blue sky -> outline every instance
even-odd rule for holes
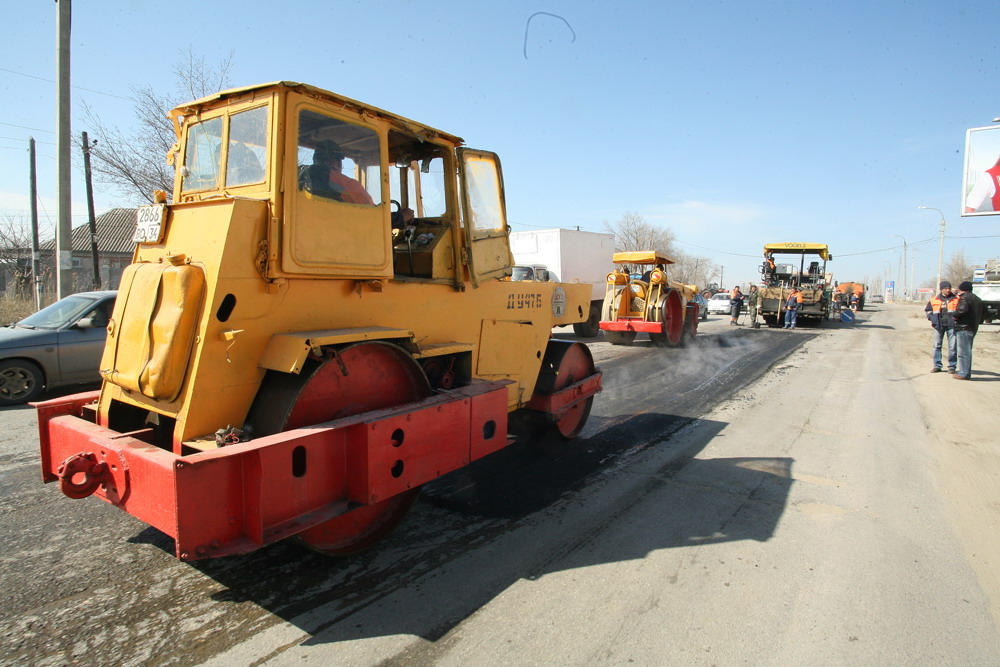
[[[81,104],[88,103],[105,121],[132,124],[131,87],[161,82],[165,91],[173,90],[172,67],[189,47],[212,63],[234,52],[231,80],[234,87],[281,79],[307,82],[387,109],[463,137],[470,146],[496,151],[503,161],[509,219],[514,231],[559,226],[598,230],[629,211],[672,229],[684,250],[725,265],[725,283],[753,280],[765,242],[805,241],[829,243],[835,279],[874,281],[880,272],[897,274],[902,235],[911,246],[915,283],[936,275],[940,214],[917,206],[938,207],[947,219],[945,257],[960,249],[975,263],[1000,255],[1000,217],[959,218],[965,131],[1000,117],[1000,94],[991,90],[1000,77],[1000,46],[988,30],[1000,17],[1000,5],[987,1],[779,2],[525,2],[288,2],[76,1],[73,8],[74,135],[85,129]],[[27,137],[38,140],[42,226],[56,217],[55,100],[56,3],[49,2],[6,3],[0,14],[11,30],[0,46],[0,213],[28,216]],[[74,223],[85,221],[85,196],[81,174],[74,176]],[[97,211],[127,204],[108,191],[97,191]]]

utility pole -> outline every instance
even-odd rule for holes
[[[93,266],[93,289],[100,290],[101,282],[99,266],[98,243],[93,195],[90,159],[90,146],[87,131],[82,131],[82,141],[88,211],[88,216],[91,244],[91,250]]]
[[[71,294],[73,285],[72,261],[71,220],[71,135],[70,55],[71,13],[71,0],[57,0],[57,129],[58,221],[56,239],[57,298],[60,299]]]
[[[940,214],[939,235],[939,249],[937,275],[937,282],[934,287],[938,291],[942,278],[943,246],[944,242],[946,223],[943,211],[936,208],[924,206],[918,206],[919,209],[932,210],[936,211]]]
[[[907,260],[908,248],[906,240],[902,235],[893,234],[889,237],[897,237],[902,239],[904,247],[903,254],[903,264],[902,277],[906,284],[904,291],[904,299],[909,299],[909,282],[907,268]]]
[[[29,136],[29,150],[30,172],[29,180],[30,200],[30,212],[32,236],[32,291],[36,310],[41,310],[41,290],[40,257],[38,234],[37,195],[36,158],[35,140]]]

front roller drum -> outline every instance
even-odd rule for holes
[[[569,440],[581,432],[589,416],[595,393],[600,390],[599,373],[596,369],[589,348],[584,344],[559,341],[550,341],[546,349],[535,390],[535,397],[528,405],[529,409],[539,409],[546,396],[576,387],[582,392],[586,391],[581,384],[596,377],[596,389],[584,398],[564,407],[558,408],[548,414],[560,436]]]

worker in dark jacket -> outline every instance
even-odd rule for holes
[[[972,282],[965,281],[960,284],[958,289],[959,301],[953,315],[956,333],[958,366],[957,371],[952,377],[962,380],[970,380],[972,368],[972,353],[973,341],[983,317],[983,305],[981,299],[972,292]]]
[[[925,307],[925,313],[935,331],[932,373],[942,372],[942,345],[947,340],[948,358],[948,370],[951,374],[956,372],[957,352],[953,313],[959,304],[959,297],[951,291],[951,283],[947,281],[942,281],[939,286],[940,292],[929,300]]]
[[[742,310],[744,302],[744,296],[741,291],[739,286],[735,286],[730,294],[730,308],[731,320],[730,324],[734,326],[738,324],[738,318]]]

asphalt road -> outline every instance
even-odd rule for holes
[[[591,343],[606,386],[581,437],[570,443],[549,439],[524,441],[430,484],[402,525],[374,551],[337,561],[284,542],[247,556],[184,564],[174,560],[169,538],[94,498],[73,502],[39,481],[33,413],[27,408],[0,411],[0,664],[589,664],[593,663],[790,664],[1000,663],[989,601],[956,541],[939,492],[912,444],[921,436],[895,404],[903,395],[876,368],[892,367],[893,357],[876,343],[895,329],[889,309],[867,313],[854,327],[838,324],[792,332],[727,326],[727,317],[711,317],[694,346],[659,350],[640,340],[630,348]],[[834,418],[838,405],[883,408],[894,417],[862,430]],[[861,343],[871,348],[863,363],[850,354]]]

